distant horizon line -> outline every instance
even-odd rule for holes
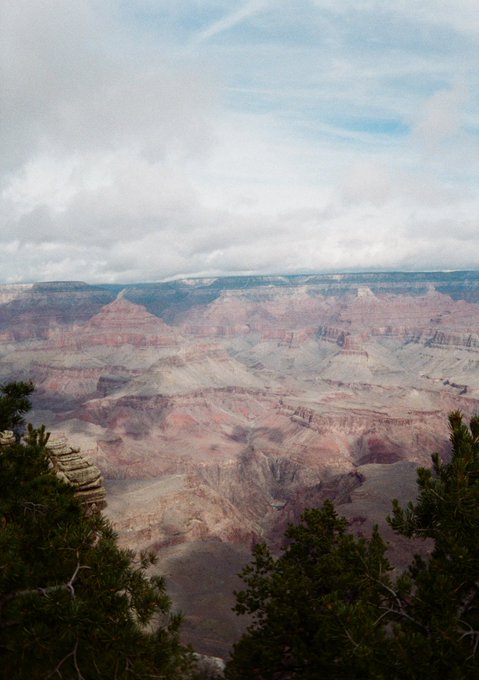
[[[0,286],[7,286],[24,287],[39,285],[78,284],[90,286],[109,287],[123,286],[167,284],[182,281],[202,281],[223,279],[270,278],[285,278],[316,277],[352,276],[356,275],[365,276],[379,274],[390,275],[425,274],[479,274],[479,267],[475,269],[461,268],[401,269],[394,268],[374,269],[355,269],[321,270],[297,272],[281,272],[267,273],[247,272],[223,274],[195,274],[177,275],[160,279],[140,280],[134,280],[127,282],[121,280],[113,281],[99,281],[80,279],[52,279],[28,281],[1,281]]]

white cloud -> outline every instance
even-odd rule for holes
[[[430,153],[439,149],[442,143],[459,134],[462,128],[461,121],[461,116],[467,96],[466,87],[457,84],[454,88],[436,92],[425,102],[421,108],[416,126],[414,131],[420,141]]]
[[[272,4],[271,0],[246,0],[239,8],[229,12],[195,35],[195,42],[201,42],[209,39],[242,23],[261,11],[266,7]]]
[[[373,2],[285,2],[280,5],[264,0],[237,3],[151,0],[65,3],[60,0],[4,0],[1,11],[1,84],[5,95],[0,141],[0,269],[3,280],[85,279],[91,281],[151,280],[178,275],[381,267],[474,266],[479,248],[477,220],[479,90],[474,32],[478,26],[476,6],[466,0],[385,3]]]

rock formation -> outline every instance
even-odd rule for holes
[[[53,437],[51,436],[47,444],[47,452],[57,476],[64,481],[74,487],[76,497],[92,511],[98,511],[106,508],[106,495],[101,473],[97,466],[90,461],[77,450],[68,446],[66,436],[58,434]]]
[[[106,494],[101,473],[97,466],[92,463],[87,457],[81,455],[79,451],[68,446],[66,437],[62,434],[57,434],[49,438],[46,449],[51,464],[58,478],[72,486],[75,491],[75,496],[92,511],[100,511],[106,507]],[[9,446],[16,443],[15,435],[11,430],[0,431],[0,447]]]

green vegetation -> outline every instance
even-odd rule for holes
[[[416,556],[405,574],[394,578],[385,555],[385,545],[376,530],[369,540],[355,538],[346,533],[346,521],[337,516],[331,503],[304,513],[301,524],[290,528],[287,533],[288,545],[276,560],[264,544],[256,546],[252,562],[241,573],[246,588],[237,594],[236,613],[251,615],[252,621],[246,633],[235,646],[225,675],[229,680],[252,679],[270,680],[334,678],[435,679],[470,679],[479,677],[479,419],[474,417],[468,429],[457,412],[450,415],[452,454],[451,463],[444,463],[434,454],[432,470],[420,469],[418,473],[418,500],[403,509],[394,501],[392,516],[388,520],[397,533],[420,540],[430,539],[432,552],[427,560]]]
[[[191,677],[192,658],[190,652],[179,643],[179,618],[172,613],[162,578],[149,578],[146,571],[153,561],[152,555],[143,554],[136,558],[132,552],[119,549],[109,522],[100,513],[90,513],[76,500],[72,488],[59,480],[51,470],[45,447],[48,437],[43,429],[36,431],[30,427],[24,442],[0,446],[0,676],[12,680],[46,678],[74,678],[78,680],[136,678],[162,678],[170,680]],[[8,424],[17,424],[25,410],[28,389],[21,383],[16,391],[11,385],[3,388],[0,400],[0,412]],[[19,407],[18,413],[10,406],[15,398]]]
[[[247,588],[237,594],[236,613],[253,615],[253,623],[235,648],[227,673],[227,678],[308,678],[373,677],[370,672],[374,650],[381,650],[385,636],[383,628],[375,625],[382,599],[381,583],[386,581],[389,566],[384,555],[386,547],[376,531],[371,541],[355,539],[346,532],[347,522],[336,515],[332,503],[326,502],[322,509],[305,511],[300,525],[290,527],[286,534],[289,544],[281,557],[275,560],[264,544],[256,546],[252,563],[243,570],[242,576]]]
[[[16,431],[25,425],[24,414],[31,410],[31,403],[30,396],[34,390],[34,385],[30,382],[11,382],[0,386],[0,431],[9,430]]]

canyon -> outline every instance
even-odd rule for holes
[[[161,283],[96,286],[75,282],[0,285],[0,380],[32,380],[36,387],[31,421],[78,449],[101,471],[106,489],[107,513],[124,547],[154,550],[158,555],[157,569],[166,575],[172,599],[185,614],[184,636],[200,653],[225,656],[244,624],[232,614],[233,590],[240,585],[236,575],[249,558],[251,545],[263,539],[279,551],[287,523],[299,520],[302,510],[331,497],[356,533],[368,533],[377,522],[391,545],[392,560],[399,568],[407,563],[411,546],[393,535],[384,521],[394,496],[404,502],[415,497],[416,466],[429,465],[431,452],[449,455],[447,413],[459,409],[468,417],[479,412],[479,272],[371,273],[189,279]]]

